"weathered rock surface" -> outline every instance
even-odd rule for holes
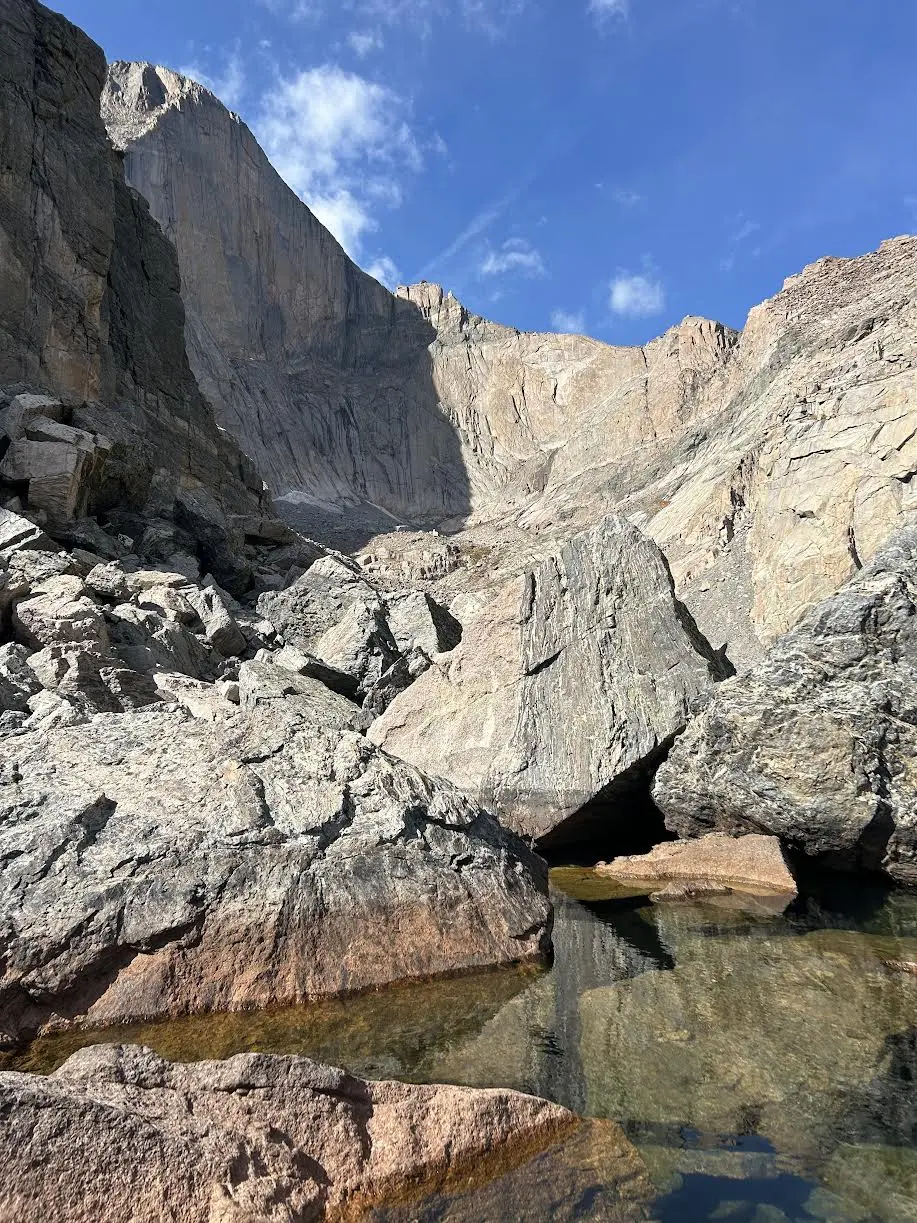
[[[145,64],[111,64],[102,107],[114,145],[125,152],[127,179],[152,203],[153,213],[179,253],[192,364],[200,384],[217,409],[222,424],[236,437],[278,494],[296,490],[331,502],[363,500],[432,517],[462,512],[468,497],[456,430],[438,407],[426,351],[435,334],[411,303],[399,300],[358,268],[272,168],[247,127],[202,87],[165,69]]]
[[[653,792],[669,827],[683,836],[697,836],[716,828],[730,833],[767,832],[801,853],[849,868],[881,869],[902,882],[917,881],[917,528],[904,528],[870,565],[813,610],[772,648],[765,661],[750,673],[719,686],[704,709],[688,727],[657,774]]]
[[[227,428],[252,452],[304,522],[326,503],[369,502],[417,523],[438,516],[467,527],[466,539],[512,547],[513,532],[566,539],[611,511],[625,513],[647,529],[670,561],[679,591],[707,636],[743,669],[762,658],[763,648],[874,556],[912,501],[917,459],[917,354],[914,339],[916,238],[898,238],[859,260],[824,259],[788,281],[780,293],[751,312],[742,333],[693,316],[643,348],[615,348],[578,336],[527,334],[477,318],[438,286],[424,283],[389,294],[359,272],[271,170],[247,128],[200,87],[163,69],[118,63],[111,69],[104,110],[115,144],[127,151],[127,173],[177,246],[190,322],[192,363]],[[294,291],[301,282],[319,287],[307,302]]]
[[[359,1219],[373,1206],[406,1202],[472,1179],[483,1183],[553,1146],[577,1129],[576,1117],[556,1105],[512,1092],[368,1082],[302,1058],[241,1055],[224,1062],[172,1065],[141,1047],[111,1045],[82,1050],[48,1079],[13,1073],[0,1073],[0,1122],[5,1160],[0,1192],[0,1219],[34,1223],[52,1218],[62,1223],[151,1223],[179,1219],[184,1223],[309,1221]],[[641,1164],[631,1147],[631,1177]]]
[[[750,834],[735,837],[712,833],[697,840],[660,843],[649,854],[622,858],[596,867],[596,874],[624,882],[647,883],[670,882],[701,888],[720,885],[741,890],[773,892],[795,895],[797,886],[784,858],[777,837]]]
[[[504,587],[466,628],[460,647],[440,660],[390,706],[368,731],[372,741],[491,804],[506,824],[531,836],[575,834],[575,820],[564,830],[564,823],[601,792],[608,796],[649,765],[687,721],[692,702],[724,674],[722,666],[675,598],[666,562],[653,543],[623,519],[609,519],[593,531],[577,537],[557,555]]]
[[[0,258],[4,272],[0,289],[0,386],[28,387],[42,396],[2,395],[3,427],[11,441],[0,465],[0,478],[23,490],[31,507],[63,520],[120,506],[172,514],[184,498],[205,487],[228,514],[258,515],[262,510],[263,482],[229,437],[220,431],[187,363],[178,266],[174,251],[139,196],[125,185],[122,165],[110,145],[99,111],[106,66],[100,49],[63,18],[31,0],[2,0],[0,7],[0,109],[6,118],[0,136]],[[212,537],[201,542],[218,576],[235,574],[234,548],[224,542],[216,549]]]
[[[227,701],[195,718],[178,704],[94,717],[88,724],[27,731],[0,740],[0,1029],[8,1039],[67,1024],[103,1024],[199,1011],[250,1008],[369,988],[388,982],[537,957],[548,948],[550,922],[545,869],[514,837],[459,792],[378,751],[350,727],[357,707],[317,682],[267,665],[261,671],[296,682],[272,689],[246,679],[246,663],[240,681],[243,709]]]

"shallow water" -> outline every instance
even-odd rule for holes
[[[821,882],[781,914],[766,906],[651,905],[583,869],[554,870],[556,960],[551,970],[495,972],[291,1010],[200,1019],[41,1040],[5,1065],[47,1073],[80,1045],[101,1039],[143,1042],[171,1059],[219,1058],[247,1050],[306,1054],[365,1076],[517,1088],[555,1100],[589,1117],[617,1120],[640,1150],[652,1182],[636,1177],[601,1126],[492,1184],[376,1216],[381,1220],[572,1219],[654,1218],[663,1223],[728,1220],[738,1223],[917,1223],[917,894]],[[635,1200],[625,1209],[616,1205],[624,1176]]]

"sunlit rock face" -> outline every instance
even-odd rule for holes
[[[661,545],[702,630],[741,667],[761,657],[761,649],[873,556],[913,497],[910,478],[916,471],[913,277],[917,240],[901,238],[858,260],[824,259],[790,280],[775,297],[752,311],[741,333],[693,316],[643,348],[616,348],[579,336],[522,333],[476,316],[436,285],[422,283],[390,293],[359,271],[270,166],[246,126],[194,82],[146,64],[115,64],[110,71],[103,111],[113,140],[126,154],[126,171],[179,251],[192,366],[225,425],[257,460],[274,489],[335,503],[370,502],[412,522],[444,519],[503,535],[506,527],[567,538],[612,509],[635,517]]]
[[[505,824],[528,836],[579,836],[574,813],[648,764],[687,721],[693,702],[726,672],[675,596],[666,562],[656,545],[624,519],[610,518],[500,590],[469,625],[458,648],[401,694],[368,731],[372,741],[434,774],[444,777],[493,806]]]
[[[247,1055],[189,1066],[167,1063],[146,1048],[110,1045],[81,1051],[49,1078],[0,1072],[0,1112],[6,1171],[0,1191],[0,1211],[5,1217],[35,1223],[50,1216],[63,1220],[102,1218],[117,1223],[143,1219],[343,1220],[364,1218],[372,1207],[415,1201],[433,1190],[487,1183],[578,1130],[576,1118],[553,1104],[511,1092],[366,1082],[306,1059]],[[641,1162],[618,1130],[612,1137],[621,1182],[640,1182]]]
[[[847,869],[882,870],[901,882],[917,882],[917,590],[917,529],[905,528],[863,569],[836,593],[812,609],[749,674],[723,683],[677,743],[656,777],[653,792],[671,830],[691,838],[716,828],[731,833],[768,831],[804,854]]]
[[[2,951],[0,1028],[7,1043],[49,1029],[277,1005],[375,987],[389,982],[539,958],[549,949],[550,912],[543,865],[489,815],[449,786],[381,753],[351,728],[358,708],[313,680],[301,678],[295,692],[265,692],[251,709],[215,699],[198,716],[161,704],[127,713],[102,715],[85,724],[34,729],[0,744]]]

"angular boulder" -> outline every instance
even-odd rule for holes
[[[610,799],[651,765],[688,720],[693,702],[727,672],[676,598],[666,561],[655,544],[624,519],[610,517],[592,531],[577,536],[556,555],[499,590],[465,630],[461,644],[397,698],[369,730],[370,740],[433,774],[444,777],[493,808],[506,825],[531,837],[576,837],[579,810],[599,796]]]
[[[123,714],[101,714],[81,726],[53,726],[0,741],[0,1031],[8,1041],[67,1025],[101,1025],[191,1013],[276,1005],[372,988],[389,982],[538,958],[549,948],[550,914],[545,866],[486,812],[452,788],[377,750],[349,726],[359,710],[315,681],[290,674],[296,693],[266,690],[244,710],[224,701],[225,715],[198,721],[182,708],[160,704]]]
[[[4,1152],[4,1174],[0,1188],[0,1217],[24,1223],[72,1223],[104,1218],[109,1223],[177,1220],[219,1223],[356,1219],[391,1200],[404,1202],[470,1180],[480,1183],[526,1161],[578,1130],[577,1118],[559,1106],[517,1092],[365,1081],[303,1058],[243,1054],[222,1062],[172,1064],[141,1047],[106,1045],[81,1050],[49,1078],[0,1072],[0,1130]]]
[[[841,590],[812,609],[750,673],[723,684],[677,742],[656,777],[652,793],[671,830],[686,838],[712,831],[771,833],[794,850],[841,868],[880,870],[903,882],[917,883],[917,528],[906,527]]]

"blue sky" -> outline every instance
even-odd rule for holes
[[[917,5],[911,0],[156,0],[58,0],[59,7],[116,58],[150,60],[203,77],[252,127],[277,166],[362,265],[389,281],[439,280],[476,311],[527,330],[578,330],[614,343],[642,343],[690,313],[741,326],[749,307],[778,290],[784,278],[820,256],[861,254],[891,235],[917,230],[917,71]]]

